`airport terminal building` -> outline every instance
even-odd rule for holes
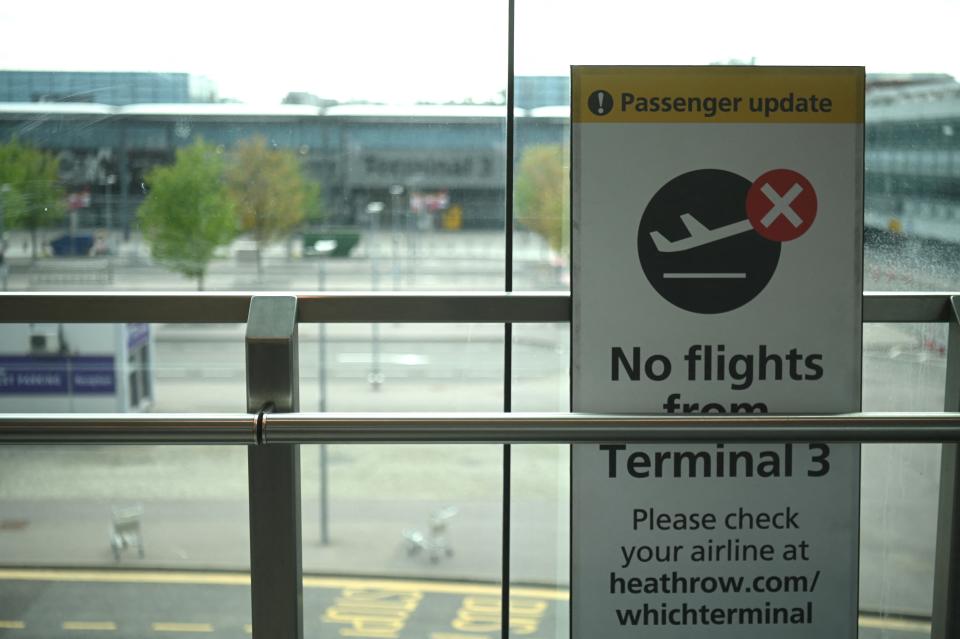
[[[213,88],[187,74],[34,72],[4,71],[0,73],[0,140],[14,139],[57,153],[67,193],[82,193],[81,226],[103,227],[106,209],[112,206],[113,225],[129,229],[135,224],[135,212],[145,193],[145,176],[153,165],[172,163],[176,149],[199,139],[227,148],[254,135],[299,154],[310,175],[321,183],[330,222],[339,225],[365,224],[363,211],[372,200],[389,203],[388,212],[404,205],[433,218],[436,225],[443,210],[454,206],[462,211],[462,229],[501,227],[505,185],[505,117],[503,105],[416,105],[404,107],[369,104],[335,104],[322,100],[290,100],[302,103],[262,107],[217,101]],[[868,76],[865,176],[865,223],[868,228],[951,242],[960,237],[960,84],[947,75]],[[517,77],[516,162],[529,147],[547,144],[568,148],[569,80],[558,77]]]
[[[93,87],[105,74],[50,74],[72,79],[61,82],[73,96],[88,96],[89,100],[51,101],[36,98],[67,93],[53,90],[54,82],[16,90],[9,72],[0,72],[0,140],[17,139],[59,155],[62,179],[69,192],[90,192],[90,204],[84,216],[87,225],[99,225],[108,195],[112,199],[114,219],[130,225],[145,191],[144,177],[154,165],[172,163],[176,149],[199,139],[228,148],[244,139],[262,135],[270,144],[298,153],[311,176],[322,184],[326,207],[334,224],[356,224],[369,201],[387,201],[402,188],[406,198],[444,194],[431,200],[462,208],[464,228],[502,227],[504,188],[504,106],[478,105],[419,105],[403,107],[376,105],[337,105],[283,104],[264,108],[237,103],[190,102],[187,75],[179,74],[179,87],[167,87],[167,103],[152,99],[126,103],[110,99],[116,96]],[[567,107],[518,107],[517,152],[536,144],[566,144]],[[158,83],[152,74],[120,74],[112,83],[132,83],[127,96],[160,95],[137,87],[137,82]],[[567,90],[567,78],[553,78],[564,94]],[[91,86],[83,90],[81,80],[90,80]]]

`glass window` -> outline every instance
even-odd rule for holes
[[[960,7],[930,0],[893,12],[816,0],[793,13],[764,2],[647,4],[516,1],[515,156],[506,158],[507,4],[421,0],[399,3],[364,1],[308,5],[285,0],[254,8],[176,3],[159,12],[109,0],[20,6],[6,9],[0,78],[0,291],[500,291],[509,268],[516,291],[570,290],[569,73],[570,64],[660,64],[865,65],[867,70],[864,195],[864,288],[869,291],[936,291],[956,288],[960,194],[960,88],[952,45]],[[45,628],[97,630],[243,628],[248,598],[240,573],[248,569],[246,494],[241,447],[47,447],[0,448],[0,568],[50,566],[161,569],[226,571],[215,594],[197,580],[171,585],[156,573],[136,589],[158,605],[146,616],[51,606],[47,617],[2,607],[29,586],[0,580],[0,622]],[[306,627],[382,634],[422,626],[433,633],[495,635],[498,624],[502,448],[496,446],[304,446],[302,469]],[[0,325],[0,411],[236,411],[245,406],[243,325]],[[403,325],[380,323],[300,327],[301,408],[322,411],[500,411],[503,407],[503,327],[491,325]],[[937,446],[863,447],[861,602],[865,615],[929,616],[939,450]],[[513,447],[513,560],[515,636],[567,636],[569,454],[566,446]],[[865,410],[940,410],[943,400],[945,333],[938,327],[911,325],[865,326],[863,400]],[[569,326],[516,325],[513,333],[512,410],[569,410]],[[388,620],[372,621],[363,606],[385,587],[371,578],[393,578]],[[508,199],[514,204],[512,263],[506,264],[504,213]],[[817,47],[784,46],[785,24],[794,34],[816,34]],[[183,598],[204,603],[210,613],[175,616]],[[505,192],[508,162],[514,167],[514,193]]]
[[[301,290],[370,291],[502,290],[504,275],[506,7],[421,0],[400,5],[370,1],[309,7],[291,1],[263,9],[172,6],[159,14],[104,0],[83,8],[60,2],[42,11],[22,7],[4,17],[20,43],[4,39],[0,92],[0,145],[20,144],[53,168],[30,179],[38,188],[21,207],[23,186],[0,166],[0,225],[3,291]],[[42,630],[249,632],[249,593],[241,577],[250,565],[243,447],[105,447],[64,449],[51,446],[0,450],[0,565],[89,567],[106,582],[117,567],[185,571],[180,584],[161,584],[156,574],[126,588],[150,604],[103,606],[95,582],[78,583],[72,606],[52,601],[32,609],[4,607],[31,585],[0,583],[0,620]],[[305,446],[302,453],[305,592],[305,625],[310,633],[408,628],[440,633],[490,626],[490,601],[499,591],[502,452],[499,446],[329,446]],[[301,402],[305,410],[500,410],[503,396],[503,327],[383,325],[347,325],[301,326]],[[0,410],[235,412],[245,407],[243,325],[78,326],[38,326],[36,345],[71,363],[94,352],[111,361],[102,374],[113,390],[93,396],[67,392],[22,398],[0,392]],[[384,578],[442,579],[434,590],[408,580],[406,592],[380,599],[394,614],[384,626],[363,613],[382,594]],[[31,327],[0,326],[0,357],[18,357],[31,375]],[[112,552],[107,528],[138,526],[145,544]],[[320,545],[320,497],[329,480],[329,544]],[[222,580],[193,576],[208,569],[223,570]],[[331,572],[367,582],[323,580]],[[475,589],[451,585],[465,579],[482,581]],[[7,534],[7,520],[31,523]],[[59,353],[61,335],[71,352]]]

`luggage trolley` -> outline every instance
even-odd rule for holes
[[[136,547],[139,558],[143,558],[145,554],[143,539],[141,529],[141,520],[144,508],[140,505],[117,507],[112,507],[112,519],[110,531],[110,544],[115,561],[120,561],[122,549]]]
[[[406,549],[408,556],[412,556],[425,551],[431,563],[438,563],[442,556],[452,557],[454,552],[447,537],[448,522],[457,514],[458,510],[455,506],[447,506],[434,511],[430,516],[427,534],[420,530],[408,529],[403,532],[403,536],[407,543]]]

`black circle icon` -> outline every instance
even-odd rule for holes
[[[587,104],[591,112],[599,116],[604,116],[610,113],[613,109],[613,95],[604,90],[597,90],[590,94]]]
[[[716,169],[701,169],[682,174],[661,187],[651,199],[641,217],[637,239],[638,255],[643,271],[653,287],[668,301],[678,307],[695,313],[710,314],[726,312],[740,307],[756,297],[771,279],[779,261],[781,243],[763,238],[753,228],[746,214],[746,198],[752,182],[734,173]]]

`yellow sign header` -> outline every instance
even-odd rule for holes
[[[864,123],[864,84],[865,72],[863,67],[771,67],[718,65],[701,67],[680,67],[575,66],[571,69],[573,123]]]

